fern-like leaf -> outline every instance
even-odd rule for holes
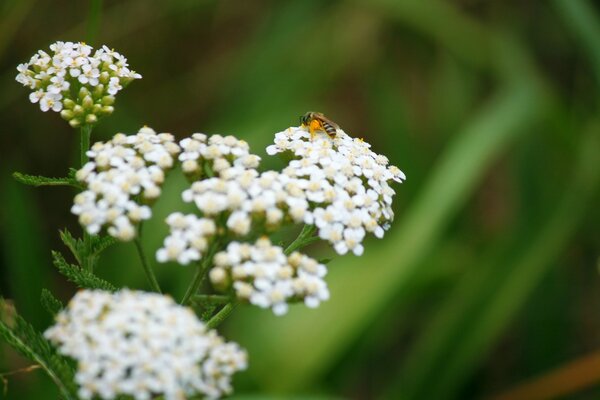
[[[70,250],[80,265],[83,265],[85,260],[89,260],[90,265],[94,265],[99,257],[100,253],[112,245],[119,242],[118,240],[110,236],[90,235],[87,244],[81,239],[76,238],[66,229],[59,231],[59,233],[62,241]]]
[[[82,264],[82,260],[84,255],[86,254],[82,254],[84,251],[83,241],[81,239],[77,239],[66,229],[62,230],[59,230],[59,234],[62,241],[69,249],[80,265]]]
[[[41,297],[40,300],[43,307],[53,316],[54,316],[64,307],[61,301],[56,298],[50,291],[44,288],[41,293]]]
[[[19,182],[27,185],[39,187],[40,186],[69,186],[81,189],[82,187],[78,181],[74,177],[58,178],[49,177],[32,175],[25,174],[18,172],[13,172],[13,178]]]
[[[109,291],[116,291],[117,289],[114,285],[98,277],[91,272],[83,269],[79,266],[67,263],[60,252],[52,251],[53,263],[58,270],[62,274],[71,282],[72,282],[81,288],[94,289],[99,289]]]
[[[91,256],[97,256],[103,251],[114,244],[119,243],[117,239],[111,236],[100,236],[96,235],[90,237],[91,245]]]
[[[11,312],[10,321],[0,318],[0,339],[2,339],[10,346],[25,357],[40,365],[58,387],[62,397],[68,400],[77,400],[76,389],[74,382],[74,371],[65,359],[56,352],[49,342],[26,321],[15,312]],[[4,299],[0,298],[0,310],[5,310],[9,308]]]

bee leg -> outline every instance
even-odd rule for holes
[[[311,142],[313,140],[315,136],[315,132],[320,129],[321,131],[322,127],[318,120],[314,120],[310,122],[309,126],[309,130],[311,138]]]

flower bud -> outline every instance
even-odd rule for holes
[[[84,114],[84,108],[79,105],[75,105],[73,108],[73,113],[77,116],[83,116]]]
[[[83,108],[88,110],[92,108],[94,104],[92,97],[89,94],[82,99],[82,104]]]
[[[92,124],[96,123],[98,119],[95,114],[88,114],[85,119],[86,123],[91,125]]]
[[[80,101],[83,101],[85,97],[90,95],[90,91],[85,87],[81,87],[81,88],[78,95]]]
[[[75,115],[73,111],[65,109],[63,109],[60,114],[62,118],[68,121],[75,117]]]
[[[102,73],[101,71],[99,78],[99,82],[105,85],[109,82],[110,78],[110,76],[108,72],[104,71]],[[109,67],[105,67],[103,68],[107,68]]]
[[[96,100],[97,99],[101,98],[104,92],[104,90],[105,86],[103,84],[99,84],[94,88],[93,92],[93,96]]]
[[[73,108],[76,104],[74,101],[69,98],[65,98],[64,100],[63,98],[63,105],[65,109],[67,109],[72,110]]]

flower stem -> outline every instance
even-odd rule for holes
[[[216,314],[212,318],[206,322],[207,329],[213,329],[219,326],[232,312],[238,303],[236,302],[232,302],[227,304]]]
[[[316,230],[316,226],[312,225],[304,225],[301,231],[296,239],[285,249],[284,254],[289,256],[293,252],[303,247],[304,247],[313,242],[319,240],[319,236],[312,236]]]
[[[86,154],[90,146],[90,139],[91,135],[92,127],[91,125],[83,125],[80,129],[80,162],[82,167],[86,163],[88,159]],[[86,256],[82,260],[82,268],[87,271],[92,272],[94,267],[92,257]],[[89,255],[91,252],[91,241],[90,236],[84,227],[83,234],[83,239],[84,245],[87,251],[85,253]]]
[[[201,285],[212,262],[215,253],[219,245],[219,241],[215,240],[211,245],[208,250],[206,254],[200,261],[198,265],[194,276],[184,296],[181,301],[181,304],[186,305],[191,300],[192,296],[196,294]]]
[[[80,129],[81,136],[80,141],[80,162],[82,167],[87,162],[88,158],[86,154],[89,149],[90,145],[90,138],[92,129],[92,125],[83,125]]]
[[[222,295],[217,295],[209,294],[211,295],[203,294],[192,295],[191,302],[196,303],[200,305],[209,304],[216,304],[218,305],[227,303],[231,300],[230,296]]]
[[[102,11],[102,0],[91,0],[90,2],[88,15],[87,20],[87,24],[86,41],[93,44],[99,30]]]
[[[153,291],[158,293],[162,293],[159,285],[153,270],[148,263],[143,248],[140,237],[139,236],[134,239],[135,245],[143,268],[149,283]]]

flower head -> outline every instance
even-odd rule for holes
[[[116,134],[111,141],[95,143],[87,153],[90,160],[76,174],[77,179],[86,185],[87,189],[76,196],[71,211],[79,217],[79,221],[89,233],[96,234],[105,226],[110,235],[124,241],[134,239],[136,224],[151,217],[150,203],[160,195],[166,171],[172,167],[176,156],[180,150],[172,135],[167,133],[158,134],[148,127],[144,127],[135,135]]]
[[[30,96],[31,103],[39,103],[41,110],[45,112],[49,110],[57,112],[74,127],[95,123],[102,117],[112,113],[116,94],[134,79],[140,79],[141,75],[128,68],[127,59],[120,54],[104,46],[94,52],[92,47],[84,43],[64,42],[60,41],[50,45],[50,53],[40,50],[32,56],[29,62],[21,64],[17,67],[18,74],[15,80],[33,91]]]
[[[232,242],[228,245],[226,250],[216,254],[214,260],[215,266],[210,272],[209,276],[214,286],[222,290],[228,290],[232,287],[239,299],[247,301],[262,308],[271,308],[276,315],[286,314],[289,302],[302,301],[309,307],[313,308],[329,298],[329,291],[323,278],[327,272],[326,267],[308,256],[295,252],[289,256],[285,255],[283,248],[272,245],[268,238],[264,237],[251,244],[236,242]]]
[[[332,243],[336,251],[341,254],[351,251],[357,255],[361,255],[364,249],[362,243],[366,233],[372,233],[380,239],[393,219],[392,200],[395,193],[389,184],[392,180],[400,183],[406,179],[404,173],[395,166],[388,166],[388,160],[385,156],[374,153],[364,140],[351,137],[339,128],[334,140],[325,135],[312,138],[308,131],[301,127],[293,127],[275,135],[274,144],[267,147],[267,153],[271,155],[284,152],[290,152],[294,158],[282,172],[291,179],[299,180],[303,192],[310,205],[308,220],[318,227],[320,237]]]
[[[164,241],[163,247],[158,250],[156,254],[156,258],[158,262],[176,261],[182,265],[186,265],[193,261],[199,260],[206,251],[216,232],[216,224],[212,219],[204,218],[199,218],[192,214],[184,215],[181,213],[177,212],[171,214],[167,217],[166,221],[170,228],[170,234]]]
[[[247,355],[236,343],[227,343],[213,331],[207,331],[203,323],[198,320],[192,310],[178,305],[169,297],[158,294],[124,290],[114,293],[95,290],[82,290],[76,294],[67,307],[57,315],[56,324],[45,332],[45,337],[58,346],[59,352],[71,357],[77,361],[76,381],[79,387],[79,396],[83,399],[113,399],[118,395],[128,395],[137,400],[146,400],[162,395],[168,400],[177,400],[200,394],[213,399],[232,392],[231,378],[234,373],[247,367]]]

